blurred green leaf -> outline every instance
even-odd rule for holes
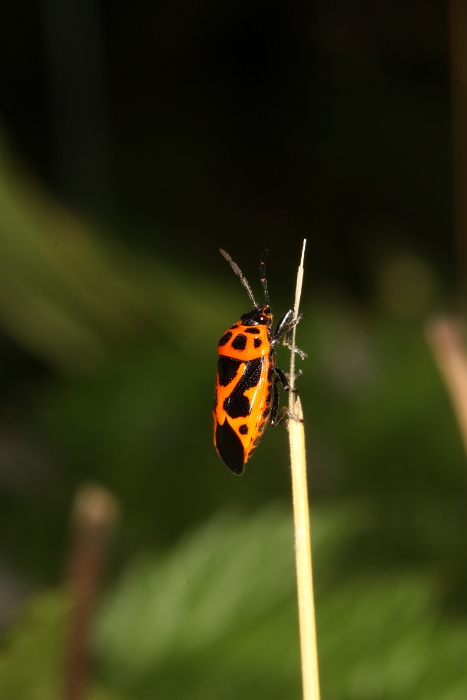
[[[29,602],[21,618],[3,641],[0,651],[0,697],[5,700],[60,700],[63,696],[63,664],[67,614],[69,609],[68,601],[63,589],[51,592],[39,594]],[[119,694],[92,683],[85,700],[132,700],[128,695]]]
[[[97,643],[106,677],[130,687],[150,686],[155,673],[156,689],[165,677],[160,693],[167,697],[216,697],[223,687],[230,687],[233,698],[246,691],[258,674],[257,660],[268,666],[266,650],[271,640],[262,628],[265,624],[273,630],[284,617],[284,604],[288,603],[295,588],[292,526],[290,518],[280,507],[270,507],[251,520],[225,513],[182,542],[174,552],[159,560],[148,559],[133,566],[123,578],[117,589],[106,601],[97,629]],[[296,627],[292,618],[276,642],[289,658],[291,648],[297,653]],[[273,683],[284,684],[282,664],[277,670]],[[243,648],[245,642],[252,655],[245,664]],[[212,680],[212,690],[206,689],[206,672]],[[276,689],[271,697],[281,697]],[[274,649],[274,658],[282,655]],[[247,640],[256,638],[255,645]],[[176,694],[169,689],[176,686]]]
[[[291,514],[275,504],[250,517],[226,511],[184,538],[165,556],[148,556],[132,564],[104,600],[96,620],[95,639],[97,682],[91,686],[88,700],[135,700],[139,698],[173,700],[260,700],[298,700],[301,696],[297,615]],[[312,522],[319,655],[322,695],[327,700],[463,700],[467,686],[465,651],[467,643],[467,621],[454,621],[441,613],[438,584],[431,574],[420,570],[400,570],[382,575],[369,572],[343,577],[334,564],[358,533],[372,527],[372,512],[362,502],[315,510]],[[63,645],[68,605],[62,591],[36,596],[0,649],[0,696],[9,700],[53,700],[60,697]]]
[[[60,700],[63,696],[63,657],[66,621],[69,608],[68,600],[63,590],[39,594],[30,601],[21,619],[13,628],[4,640],[0,649],[0,696],[6,700]],[[116,694],[112,691],[103,688],[96,684],[92,684],[84,700],[132,700],[126,695]]]
[[[467,641],[467,623],[454,623],[441,617],[438,608],[438,589],[429,576],[412,572],[397,572],[392,575],[368,577],[358,576],[318,598],[318,630],[321,672],[325,696],[330,699],[361,700],[377,697],[386,700],[406,699],[411,700],[461,700],[467,690],[467,667],[465,663],[465,653]]]
[[[11,630],[7,639],[3,642],[0,658],[0,696],[9,700],[44,700],[48,698],[58,698],[60,689],[60,670],[62,656],[65,615],[68,608],[65,595],[61,592],[45,594],[36,597],[30,604],[19,623]]]
[[[249,521],[233,515],[219,517],[181,543],[178,548],[161,559],[148,558],[132,566],[113,593],[108,596],[97,625],[96,640],[102,681],[144,697],[184,698],[300,698],[300,678],[291,517],[279,508],[268,508]],[[450,623],[439,615],[437,585],[423,572],[401,571],[386,575],[358,575],[346,580],[331,574],[333,561],[358,532],[372,523],[361,503],[343,508],[320,510],[312,517],[317,598],[318,636],[323,696],[328,699],[362,700],[376,696],[389,700],[460,699],[459,689],[467,686],[467,667],[465,663],[467,624]]]

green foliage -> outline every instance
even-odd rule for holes
[[[149,558],[132,566],[106,601],[97,630],[97,647],[104,680],[144,697],[187,698],[300,698],[300,675],[291,518],[286,512],[271,507],[251,520],[222,516],[181,542],[177,550],[156,562]],[[334,567],[338,558],[358,533],[370,527],[371,517],[360,504],[350,507],[320,511],[313,519],[314,556],[317,582],[318,637],[323,694],[326,699],[362,700],[376,696],[389,700],[460,699],[467,682],[465,659],[466,624],[457,624],[441,619],[438,608],[438,588],[430,576],[403,570],[382,576],[378,574],[356,575],[342,580]]]
[[[20,619],[4,640],[0,652],[0,696],[5,700],[58,700],[63,697],[63,665],[67,615],[69,608],[67,597],[62,589],[51,592],[39,594],[29,602]],[[93,682],[85,700],[133,700],[129,696],[116,693]]]
[[[1,380],[10,389],[1,439],[14,458],[3,463],[0,490],[1,555],[36,580],[57,582],[66,557],[69,510],[77,486],[90,479],[110,488],[120,501],[123,517],[115,548],[113,575],[124,574],[107,599],[96,624],[97,685],[90,692],[97,698],[151,698],[215,700],[243,697],[293,700],[301,695],[290,517],[283,509],[290,492],[285,431],[268,430],[243,479],[235,479],[219,461],[212,444],[210,415],[218,338],[247,308],[245,293],[226,267],[225,286],[195,270],[176,269],[160,260],[142,258],[93,235],[19,174],[0,153],[0,324],[5,334],[0,338]],[[298,343],[309,354],[299,386],[306,417],[315,550],[319,647],[324,700],[460,700],[465,694],[467,555],[465,495],[465,457],[452,411],[424,339],[421,320],[385,315],[380,308],[357,308],[341,297],[305,293]],[[37,598],[4,643],[0,655],[0,696],[9,699],[52,700],[59,692],[66,605],[62,593]],[[276,316],[287,306],[276,300],[277,283],[270,288]],[[279,364],[286,368],[289,356],[278,348]],[[32,380],[27,378],[28,362],[37,362]],[[152,553],[128,566],[143,551]]]
[[[62,659],[62,641],[64,633],[65,617],[68,606],[64,594],[60,592],[39,595],[30,603],[21,620],[9,633],[8,637],[3,643],[0,658],[0,696],[9,700],[45,700],[59,697],[60,683],[59,669]]]
[[[465,647],[467,636],[467,624],[458,624],[442,619],[439,612],[437,587],[430,577],[410,572],[398,572],[391,575],[368,577],[358,576],[318,597],[318,632],[324,697],[328,699],[361,700],[377,697],[386,700],[462,700],[467,686],[467,670],[465,662]]]
[[[238,697],[255,690],[265,697],[283,697],[283,689],[297,684],[297,631],[294,617],[288,614],[294,586],[293,538],[290,519],[279,508],[270,508],[251,520],[225,514],[182,541],[174,552],[159,560],[148,558],[136,564],[126,573],[117,589],[106,602],[97,632],[97,642],[106,679],[146,694],[160,694],[167,698],[197,698]]]
[[[97,681],[92,684],[87,700],[131,700],[163,698],[167,700],[300,699],[301,689],[291,514],[276,504],[260,511],[253,518],[227,511],[184,537],[169,553],[156,557],[148,555],[130,565],[112,591],[106,595],[96,620],[95,643]],[[465,652],[467,624],[451,621],[439,613],[439,586],[429,573],[403,569],[384,574],[368,572],[342,577],[335,564],[357,535],[373,526],[371,514],[362,502],[318,510],[313,517],[313,534],[319,654],[323,700],[369,700],[376,697],[386,700],[463,700],[467,683]],[[67,604],[64,594],[60,591],[35,598],[0,651],[0,695],[8,700],[53,700],[59,696]]]
[[[0,521],[4,556],[29,574],[53,581],[63,566],[69,508],[75,489],[84,481],[97,481],[112,490],[120,500],[123,519],[115,554],[119,565],[144,547],[167,547],[191,526],[234,502],[250,511],[273,499],[288,500],[287,445],[283,428],[268,430],[244,477],[234,480],[216,456],[212,443],[211,410],[218,337],[249,305],[243,289],[219,255],[219,273],[225,271],[225,284],[203,276],[195,266],[188,270],[177,269],[158,259],[142,257],[94,235],[17,170],[0,141],[0,324],[14,341],[50,368],[34,381],[17,380],[8,412],[20,453],[0,487]],[[298,330],[298,342],[309,354],[299,386],[305,411],[313,501],[366,497],[374,512],[375,527],[361,536],[351,561],[354,568],[412,563],[434,567],[446,581],[446,593],[456,607],[466,610],[467,558],[465,495],[465,458],[452,411],[424,339],[421,321],[382,314],[381,308],[363,309],[328,294],[310,296],[305,288],[302,307],[306,315]],[[0,339],[1,381],[10,382],[13,350]],[[270,288],[275,316],[291,303],[276,300],[282,280],[271,279]],[[288,353],[279,348],[279,365],[287,367]],[[259,288],[259,278],[249,277],[254,290]],[[31,443],[30,453],[24,454],[24,444]]]

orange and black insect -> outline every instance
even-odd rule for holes
[[[234,474],[241,475],[248,460],[256,448],[268,424],[276,425],[289,415],[285,408],[279,413],[279,381],[286,392],[291,389],[286,374],[275,365],[275,346],[282,337],[285,345],[290,346],[290,333],[303,315],[294,320],[293,310],[287,310],[273,331],[273,317],[270,309],[265,267],[266,250],[262,255],[260,269],[265,304],[257,304],[247,281],[240,269],[226,252],[220,248],[221,253],[227,260],[247,291],[254,308],[227,330],[218,342],[218,355],[217,376],[213,414],[214,422],[214,443],[220,457]],[[295,349],[301,356],[305,356],[304,352]]]

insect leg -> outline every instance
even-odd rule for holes
[[[295,320],[293,317],[293,310],[290,309],[283,315],[278,324],[274,333],[274,340],[278,340],[285,334],[289,334],[293,328],[297,325],[304,316],[304,314],[300,314]]]
[[[300,321],[303,318],[304,314],[299,314],[296,320],[293,317],[293,310],[288,310],[281,318],[274,333],[271,345],[275,345],[283,335],[283,345],[292,351],[291,338],[291,332],[293,329]],[[299,348],[295,347],[293,351],[300,356],[302,360],[306,358],[306,354]]]
[[[288,375],[279,368],[275,367],[273,371],[277,374],[280,382],[281,382],[282,386],[285,391],[292,391],[294,394],[298,391],[295,389],[291,390],[290,388],[289,379]],[[294,380],[302,376],[302,370],[299,370],[295,375]]]
[[[290,387],[288,379],[286,375],[280,368],[276,367],[275,366],[274,371],[277,375],[275,382],[280,381],[280,382],[282,386],[285,391],[290,391]]]
[[[278,424],[284,423],[290,418],[294,418],[294,416],[288,411],[287,407],[283,407],[280,411],[278,416],[277,417],[275,425],[280,425]]]
[[[281,336],[289,330],[290,325],[293,321],[294,312],[291,308],[290,310],[286,311],[281,318],[278,323],[276,329],[274,333],[274,339],[278,340]]]
[[[272,407],[269,419],[269,423],[273,426],[277,424],[277,418],[279,406],[279,390],[277,384],[279,380],[278,377],[276,377],[273,384],[273,400]]]
[[[283,407],[279,412],[279,392],[278,383],[281,383],[285,391],[291,391],[287,378],[284,372],[278,368],[275,368],[274,371],[277,375],[273,384],[273,400],[272,409],[270,414],[269,423],[274,426],[284,422],[288,419],[292,419],[302,423],[304,421],[298,418],[289,412],[287,407]],[[297,376],[300,376],[301,372],[299,372]],[[294,393],[298,390],[294,389]]]
[[[280,411],[278,417],[277,415],[276,421],[273,425],[278,425],[285,422],[290,419],[291,419],[297,422],[304,423],[304,420],[297,417],[289,412],[287,407],[283,407]]]
[[[286,335],[283,340],[283,345],[286,347],[290,350],[294,350],[295,353],[299,355],[302,360],[306,359],[307,358],[307,354],[299,348],[295,346],[294,348],[290,343],[290,340],[287,335]]]

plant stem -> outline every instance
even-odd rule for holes
[[[449,393],[454,409],[466,452],[467,452],[467,357],[463,342],[465,333],[465,325],[460,317],[456,318],[441,317],[429,322],[426,327],[427,337],[439,369]]]
[[[114,496],[102,487],[90,485],[81,487],[76,496],[73,513],[74,540],[68,578],[68,587],[71,600],[71,608],[68,624],[67,637],[65,645],[65,658],[63,700],[81,700],[86,696],[87,690],[90,660],[90,631],[94,606],[98,592],[100,579],[110,540],[118,515],[118,505]]]
[[[292,490],[293,498],[298,598],[303,690],[303,700],[320,700],[317,649],[312,573],[310,527],[306,467],[305,438],[302,407],[299,397],[291,390],[289,396],[289,413],[300,420],[289,418],[288,425],[291,461]],[[303,266],[306,240],[304,240],[300,265],[298,270],[294,310],[294,318],[298,317],[299,306],[303,277]],[[292,333],[292,347],[289,381],[292,390],[295,383],[295,327]]]

